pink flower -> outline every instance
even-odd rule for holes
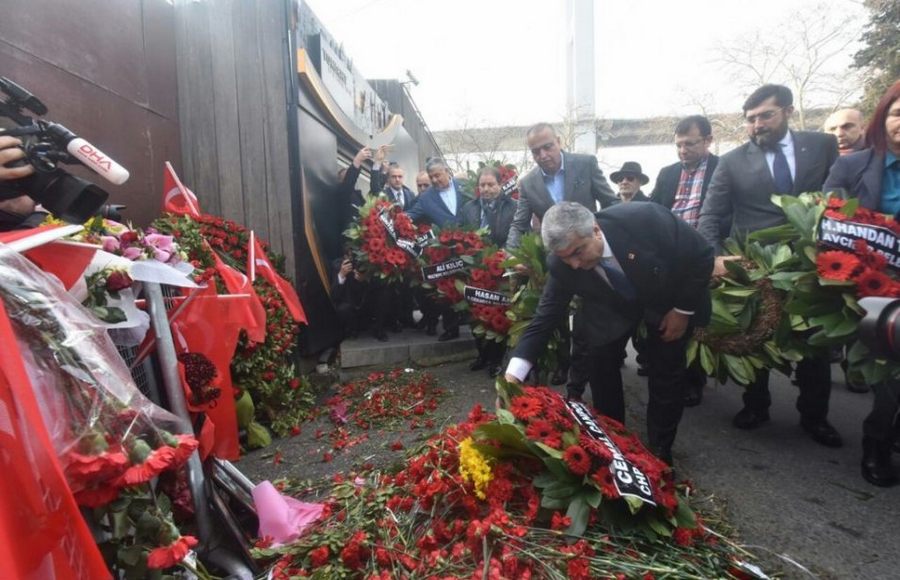
[[[102,246],[103,250],[112,253],[116,253],[120,248],[120,243],[118,239],[114,236],[101,236]]]
[[[141,257],[142,252],[140,248],[132,246],[127,248],[122,252],[122,256],[132,261],[136,260]]]
[[[152,250],[153,257],[157,260],[163,262],[167,262],[175,252],[175,248],[172,236],[157,234],[147,234],[144,238],[144,244]]]

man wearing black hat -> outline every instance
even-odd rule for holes
[[[649,177],[643,174],[641,165],[633,161],[626,161],[620,170],[612,173],[610,177],[611,181],[618,185],[618,196],[622,202],[641,201],[650,201],[650,198],[643,193],[640,188],[642,185],[646,185],[649,181]]]

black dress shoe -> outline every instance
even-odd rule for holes
[[[468,366],[471,371],[477,371],[488,367],[488,361],[479,356]]]
[[[890,487],[900,483],[900,477],[891,462],[890,444],[885,442],[879,442],[864,436],[863,443],[863,458],[861,464],[861,474],[867,482],[880,487]]]
[[[426,327],[425,333],[429,336],[435,336],[437,333],[436,328],[436,324],[427,324]]]
[[[820,444],[828,447],[837,448],[841,447],[843,444],[842,438],[835,428],[826,421],[828,420],[821,420],[813,421],[801,420],[801,426],[811,437],[815,441]]]
[[[747,407],[744,407],[737,413],[733,419],[733,425],[738,428],[747,430],[756,428],[770,420],[768,410],[755,411]]]
[[[694,407],[701,404],[703,397],[703,385],[698,386],[689,386],[686,390],[684,398],[684,407]]]
[[[489,377],[494,378],[500,375],[503,371],[502,365],[497,363],[493,363],[488,366],[487,370]]]
[[[449,330],[445,330],[437,339],[439,342],[443,342],[459,338],[459,333],[458,329],[453,329]]]
[[[568,378],[568,372],[561,369],[555,370],[550,379],[551,385],[558,386],[566,383]]]

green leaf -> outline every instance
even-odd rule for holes
[[[583,495],[577,495],[570,503],[566,514],[571,520],[571,524],[565,532],[572,536],[582,536],[587,527],[589,518],[590,508]]]
[[[715,359],[710,347],[705,344],[700,344],[700,359],[701,365],[707,375],[714,375],[716,371]]]
[[[144,548],[140,545],[134,545],[129,547],[120,549],[117,553],[117,557],[119,561],[129,567],[136,566],[143,556]]]
[[[560,451],[541,442],[534,441],[533,444],[550,456],[557,459],[561,459],[564,453]]]
[[[590,507],[596,509],[600,506],[602,499],[602,494],[598,489],[592,488],[584,492],[584,496],[585,500]]]
[[[532,483],[535,487],[539,488],[543,488],[559,480],[553,473],[545,472],[540,474],[533,478]]]
[[[622,498],[625,502],[629,510],[632,514],[636,514],[645,504],[640,498],[630,495],[622,496]]]
[[[561,499],[570,498],[581,490],[582,486],[580,483],[574,483],[557,480],[544,488],[542,492],[543,496]]]
[[[699,344],[696,339],[690,338],[686,351],[686,357],[685,357],[687,365],[690,366],[693,361],[697,358],[699,350]]]
[[[513,425],[517,422],[514,416],[509,410],[500,408],[496,410],[496,416],[499,424],[506,424]]]

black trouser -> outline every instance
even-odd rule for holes
[[[649,364],[647,422],[648,441],[651,451],[662,457],[670,455],[684,407],[684,367],[685,349],[692,330],[690,326],[682,338],[671,342],[662,341],[658,330],[648,328],[645,352]],[[590,383],[594,407],[601,413],[624,423],[625,419],[625,408],[621,366],[621,352],[631,337],[630,331],[619,338],[603,346],[590,348]],[[570,394],[581,395],[577,390],[570,390]]]
[[[898,412],[900,408],[900,381],[893,380],[873,386],[874,396],[872,410],[863,421],[863,432],[864,436],[886,444],[891,443],[896,435],[896,423]]]
[[[800,392],[796,405],[802,419],[806,421],[816,422],[825,420],[828,413],[831,384],[831,371],[829,359],[825,357],[806,358],[796,364],[796,376]],[[767,411],[772,402],[768,386],[769,374],[768,370],[762,370],[757,372],[756,380],[748,386],[743,395],[744,404],[748,408],[757,412]]]
[[[572,318],[571,349],[571,354],[567,361],[568,365],[568,372],[567,390],[578,389],[583,391],[590,378],[590,371],[592,364],[590,357],[591,351],[585,330],[585,325],[581,323],[580,317],[584,315],[582,310],[578,307]],[[570,320],[566,316],[566,326]]]
[[[506,348],[506,343],[487,339],[483,337],[475,337],[475,341],[478,352],[478,357],[489,364],[501,364]]]
[[[372,329],[373,333],[378,333],[383,332],[387,324],[394,320],[395,293],[393,286],[383,280],[376,279],[371,282],[370,288],[371,292],[371,303],[374,309],[374,317]]]

